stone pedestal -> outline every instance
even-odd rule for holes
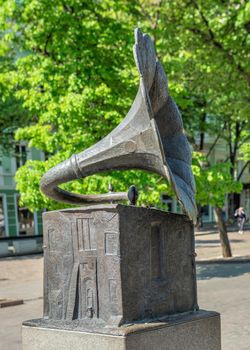
[[[120,350],[221,350],[220,327],[220,315],[214,312],[200,311],[187,315],[183,315],[168,321],[147,323],[111,329],[101,329],[97,332],[73,330],[64,330],[41,327],[42,326],[28,326],[29,322],[24,325],[22,330],[23,340],[23,350]]]
[[[71,321],[76,320],[87,323],[101,320],[108,325],[117,325],[183,312],[191,311],[197,308],[195,267],[194,258],[194,230],[191,221],[184,215],[180,215],[164,212],[156,209],[121,205],[91,206],[90,207],[48,212],[43,215],[44,237],[44,259],[45,263],[44,278],[44,315],[51,320]]]
[[[194,239],[193,223],[185,216],[164,212],[156,209],[119,205],[109,205],[70,209],[45,213],[43,217],[44,237],[44,318],[24,322],[23,335],[23,350],[130,350],[172,350],[220,350],[220,326],[219,315],[212,312],[198,311],[196,285]]]

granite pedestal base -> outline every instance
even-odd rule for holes
[[[105,327],[97,332],[93,332],[86,330],[75,330],[50,328],[39,325],[39,320],[26,321],[22,328],[23,344],[23,350],[121,350],[221,350],[220,327],[220,316],[217,312],[199,311],[185,315],[179,315],[170,319],[160,322],[141,323],[114,328],[109,328]]]

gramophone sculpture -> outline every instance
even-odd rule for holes
[[[127,198],[127,193],[116,193],[100,195],[81,195],[67,192],[56,186],[69,181],[81,178],[103,171],[114,169],[120,170],[133,168],[148,170],[159,174],[168,179],[174,191],[184,210],[188,215],[190,219],[196,222],[197,212],[194,196],[195,192],[195,185],[191,167],[191,151],[186,137],[184,133],[181,116],[175,103],[169,94],[167,78],[161,64],[156,57],[154,46],[149,36],[136,29],[135,34],[134,57],[140,76],[140,84],[137,95],[131,108],[124,120],[108,135],[95,145],[49,170],[43,177],[41,181],[41,190],[48,196],[56,200],[72,204],[89,204],[123,200]]]
[[[153,45],[149,37],[136,29],[135,36],[134,56],[140,75],[140,86],[135,100],[129,112],[121,124],[99,143],[53,168],[44,175],[41,182],[41,190],[51,198],[68,203],[95,205],[43,213],[44,242],[44,318],[23,322],[23,350],[174,350],[220,350],[220,320],[216,312],[199,311],[197,301],[193,220],[196,221],[195,188],[191,167],[191,155],[178,110],[168,93],[167,79],[160,63],[156,57]],[[63,183],[109,169],[127,169],[131,168],[146,169],[160,174],[168,179],[188,216],[169,213],[155,209],[113,203],[127,198],[127,193],[110,193],[103,195],[80,195],[64,191],[57,186]],[[99,203],[112,202],[104,205]]]

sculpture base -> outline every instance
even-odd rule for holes
[[[106,327],[98,332],[47,328],[34,326],[35,321],[27,321],[23,326],[22,332],[23,342],[23,350],[68,350],[72,349],[77,350],[173,350],[221,350],[220,321],[220,316],[217,312],[201,311],[189,314],[181,315],[173,317],[167,321],[161,322],[141,323],[114,328],[108,328]]]
[[[54,322],[70,323],[81,322],[81,329],[102,321],[108,326],[116,326],[148,319],[156,319],[165,315],[187,312],[197,309],[194,239],[194,226],[185,215],[169,213],[156,209],[112,204],[47,212],[43,214],[44,244],[44,316],[48,318],[53,327]]]

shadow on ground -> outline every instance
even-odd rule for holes
[[[212,239],[206,240],[202,240],[196,239],[195,243],[198,248],[199,245],[199,247],[203,246],[207,248],[211,247],[220,246],[220,240],[218,239],[210,240]],[[230,243],[240,243],[247,242],[244,239],[230,239]]]
[[[250,275],[250,263],[227,263],[223,264],[215,264],[201,265],[197,265],[196,270],[197,268],[197,279],[200,280],[208,280],[214,278],[223,278],[236,277],[241,275],[248,274]]]

